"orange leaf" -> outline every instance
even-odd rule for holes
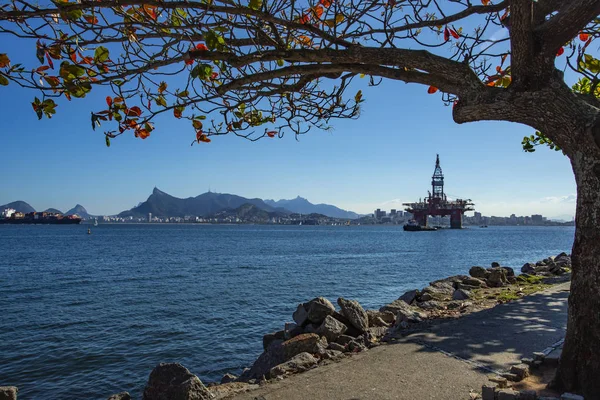
[[[316,5],[318,6],[313,7],[313,10],[315,14],[317,19],[320,19],[324,11],[323,7],[320,5]]]
[[[137,117],[141,116],[142,112],[140,108],[138,106],[134,106],[126,111],[126,115],[128,116]],[[116,99],[115,100],[116,102]]]
[[[46,58],[48,62],[48,63],[52,69],[54,69],[54,65],[52,60],[49,55],[47,51],[46,53]]]
[[[276,131],[270,131],[266,132],[267,136],[269,136],[271,138],[275,137],[277,133]]]
[[[430,86],[427,91],[429,94],[433,94],[437,92],[438,90],[439,89],[433,86]]]
[[[579,34],[579,39],[584,42],[586,42],[589,38],[589,34],[585,33],[583,33],[583,32]]]
[[[37,73],[45,71],[51,68],[48,66],[41,66],[37,68],[36,71],[37,72],[39,72]]]
[[[121,103],[125,100],[121,97],[115,97],[113,100],[114,103]]]
[[[208,135],[204,134],[201,130],[198,130],[196,135],[196,139],[198,143],[203,142],[208,143],[212,141],[206,136]]]
[[[332,0],[319,0],[319,4],[323,5],[326,8],[330,7],[332,3]]]
[[[481,3],[485,6],[487,6],[490,2],[490,0],[481,0]]]
[[[179,108],[177,107],[173,109],[173,113],[175,117],[179,119],[180,118],[182,117],[182,110]]]
[[[311,21],[310,20],[309,14],[305,14],[301,16],[299,20],[299,23],[303,24],[307,24]]]
[[[88,23],[93,24],[98,24],[98,18],[94,17],[96,16],[89,15],[85,15],[84,18]]]
[[[456,31],[452,29],[449,30],[449,31],[452,36],[456,39],[459,39],[460,37]]]
[[[197,50],[206,51],[208,51],[209,50],[205,44],[198,44],[196,47]]]
[[[494,80],[492,80],[488,82],[487,85],[488,86],[495,86],[496,81]]]
[[[557,52],[558,53],[555,55],[560,56],[564,53],[564,49],[562,46]]]
[[[136,131],[136,136],[140,137],[141,139],[145,139],[150,136],[150,132],[149,132],[145,129],[140,129]]]
[[[187,59],[189,60],[185,60],[185,64],[188,65],[192,65],[194,62],[194,60],[192,59]]]
[[[109,108],[111,107],[113,102],[111,97],[109,96],[106,97],[106,102]]]
[[[0,68],[8,67],[10,63],[10,61],[6,53],[0,53]]]
[[[145,12],[151,19],[157,21],[156,6],[144,5],[143,8]]]

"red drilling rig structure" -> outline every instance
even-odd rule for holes
[[[473,204],[470,199],[457,199],[449,201],[444,191],[444,176],[440,165],[439,154],[437,154],[436,163],[434,173],[432,177],[432,191],[428,193],[428,197],[421,201],[413,203],[402,203],[407,207],[406,211],[412,214],[416,222],[422,227],[428,228],[428,216],[450,216],[450,227],[453,229],[462,229],[463,216],[466,211],[474,211]]]

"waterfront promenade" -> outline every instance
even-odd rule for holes
[[[338,363],[323,366],[309,371],[234,397],[238,400],[290,400],[317,399],[340,400],[399,399],[430,399],[461,400],[468,399],[470,391],[480,391],[483,384],[488,383],[488,376],[495,372],[505,372],[523,357],[529,357],[533,352],[546,350],[559,342],[564,337],[567,320],[567,302],[569,282],[559,284],[533,295],[458,319],[438,323],[423,331],[397,338],[389,345],[384,345],[345,359]]]

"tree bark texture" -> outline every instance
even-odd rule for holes
[[[576,231],[572,254],[572,272],[571,291],[568,302],[568,320],[566,337],[557,373],[553,385],[558,389],[580,393],[587,399],[600,399],[600,150],[593,135],[594,129],[589,127],[586,132],[576,136],[580,142],[577,150],[569,155],[575,176],[577,187]]]

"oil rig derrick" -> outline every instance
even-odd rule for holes
[[[406,207],[406,211],[412,214],[419,226],[427,228],[428,224],[428,216],[450,216],[450,224],[452,229],[462,229],[463,216],[466,211],[474,211],[473,204],[470,199],[457,199],[449,201],[444,191],[444,176],[440,164],[439,155],[437,155],[435,169],[432,178],[432,190],[428,193],[428,197],[419,202],[409,203],[402,203]]]

